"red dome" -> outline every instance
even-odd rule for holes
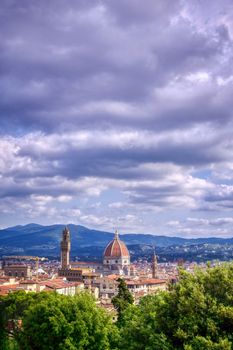
[[[129,252],[125,244],[119,239],[118,234],[116,231],[114,239],[108,244],[104,252],[104,257],[129,257]]]

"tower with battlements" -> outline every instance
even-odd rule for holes
[[[66,226],[62,233],[61,248],[61,267],[62,269],[66,269],[70,268],[70,251],[71,247],[70,238],[70,233],[67,227]]]
[[[155,254],[155,251],[153,254],[151,267],[152,269],[152,278],[158,278],[158,269],[157,258]]]

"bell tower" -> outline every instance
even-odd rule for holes
[[[155,251],[153,254],[151,268],[152,266],[152,278],[156,278],[154,279],[158,278],[158,269],[157,258],[155,254]]]
[[[70,239],[70,233],[67,227],[66,226],[62,233],[61,249],[61,267],[62,269],[66,269],[70,267],[70,246],[71,248]]]

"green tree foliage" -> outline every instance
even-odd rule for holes
[[[158,321],[157,320],[157,313],[159,308],[163,303],[163,294],[156,296],[149,296],[142,298],[139,305],[131,305],[122,313],[122,317],[120,325],[121,339],[119,348],[123,350],[123,349],[132,350],[147,350],[154,349],[165,350],[169,350],[173,349],[165,333],[160,330]]]
[[[21,320],[25,311],[31,304],[35,302],[35,300],[43,298],[43,294],[39,294],[31,293],[27,294],[23,291],[20,291],[16,293],[11,293],[5,297],[0,297],[0,349],[4,348],[9,349],[14,348],[14,342],[13,340],[9,342],[9,336],[13,337],[17,340],[21,332],[19,325],[18,320]],[[11,327],[9,327],[9,323],[11,323]],[[12,324],[14,326],[12,329]]]
[[[65,296],[54,293],[22,294],[15,293],[6,297],[2,304],[8,305],[9,299],[11,299],[11,310],[8,310],[8,317],[22,318],[22,328],[13,334],[21,350],[51,350],[55,349],[62,350],[106,350],[115,349],[113,344],[117,337],[117,327],[113,325],[105,311],[97,306],[91,296],[87,294],[81,294],[74,297]],[[21,308],[25,307],[23,313],[21,311],[19,299],[22,299]],[[29,301],[26,306],[25,302],[28,297]],[[14,311],[18,308],[19,312]]]
[[[204,271],[198,269],[192,274],[181,270],[180,281],[175,286],[171,286],[169,291],[142,298],[139,305],[134,305],[132,296],[128,290],[123,280],[119,280],[119,291],[113,302],[119,313],[120,318],[117,326],[112,323],[106,312],[96,305],[91,296],[87,294],[81,294],[74,297],[65,296],[54,293],[28,293],[22,292],[12,293],[5,297],[0,297],[0,349],[7,350],[103,350],[223,350],[233,350],[233,264],[213,268],[209,267]],[[9,320],[14,320],[14,328],[7,327]],[[22,324],[17,320],[22,320]]]
[[[122,315],[121,330],[122,337],[121,344],[121,349],[143,349],[147,350],[152,349],[164,350],[173,349],[198,350],[229,350],[233,348],[233,265],[226,265],[221,267],[209,268],[205,271],[198,269],[192,274],[182,271],[179,283],[171,288],[170,292],[164,292],[154,296],[150,296],[142,299],[139,306],[133,306],[125,310]]]
[[[132,295],[128,289],[126,284],[124,280],[121,278],[120,278],[116,281],[118,281],[118,294],[114,297],[112,299],[112,303],[117,311],[118,313],[118,324],[121,320],[121,316],[123,312],[129,305],[133,304],[134,300]]]

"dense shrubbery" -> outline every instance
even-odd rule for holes
[[[181,272],[180,282],[171,288],[169,292],[165,292],[143,298],[138,306],[122,302],[122,295],[114,299],[120,313],[120,318],[116,325],[112,324],[105,311],[96,306],[92,298],[85,294],[74,297],[67,297],[51,293],[27,294],[20,292],[11,294],[0,301],[0,349],[47,350],[53,349],[86,350],[96,349],[148,350],[152,349],[165,350],[233,350],[233,265],[227,265],[221,267],[209,268],[205,271],[197,270],[195,274],[190,274],[186,272]],[[17,329],[17,323],[13,332],[13,338],[9,339],[6,327],[8,319],[23,319],[23,324],[22,328]]]

